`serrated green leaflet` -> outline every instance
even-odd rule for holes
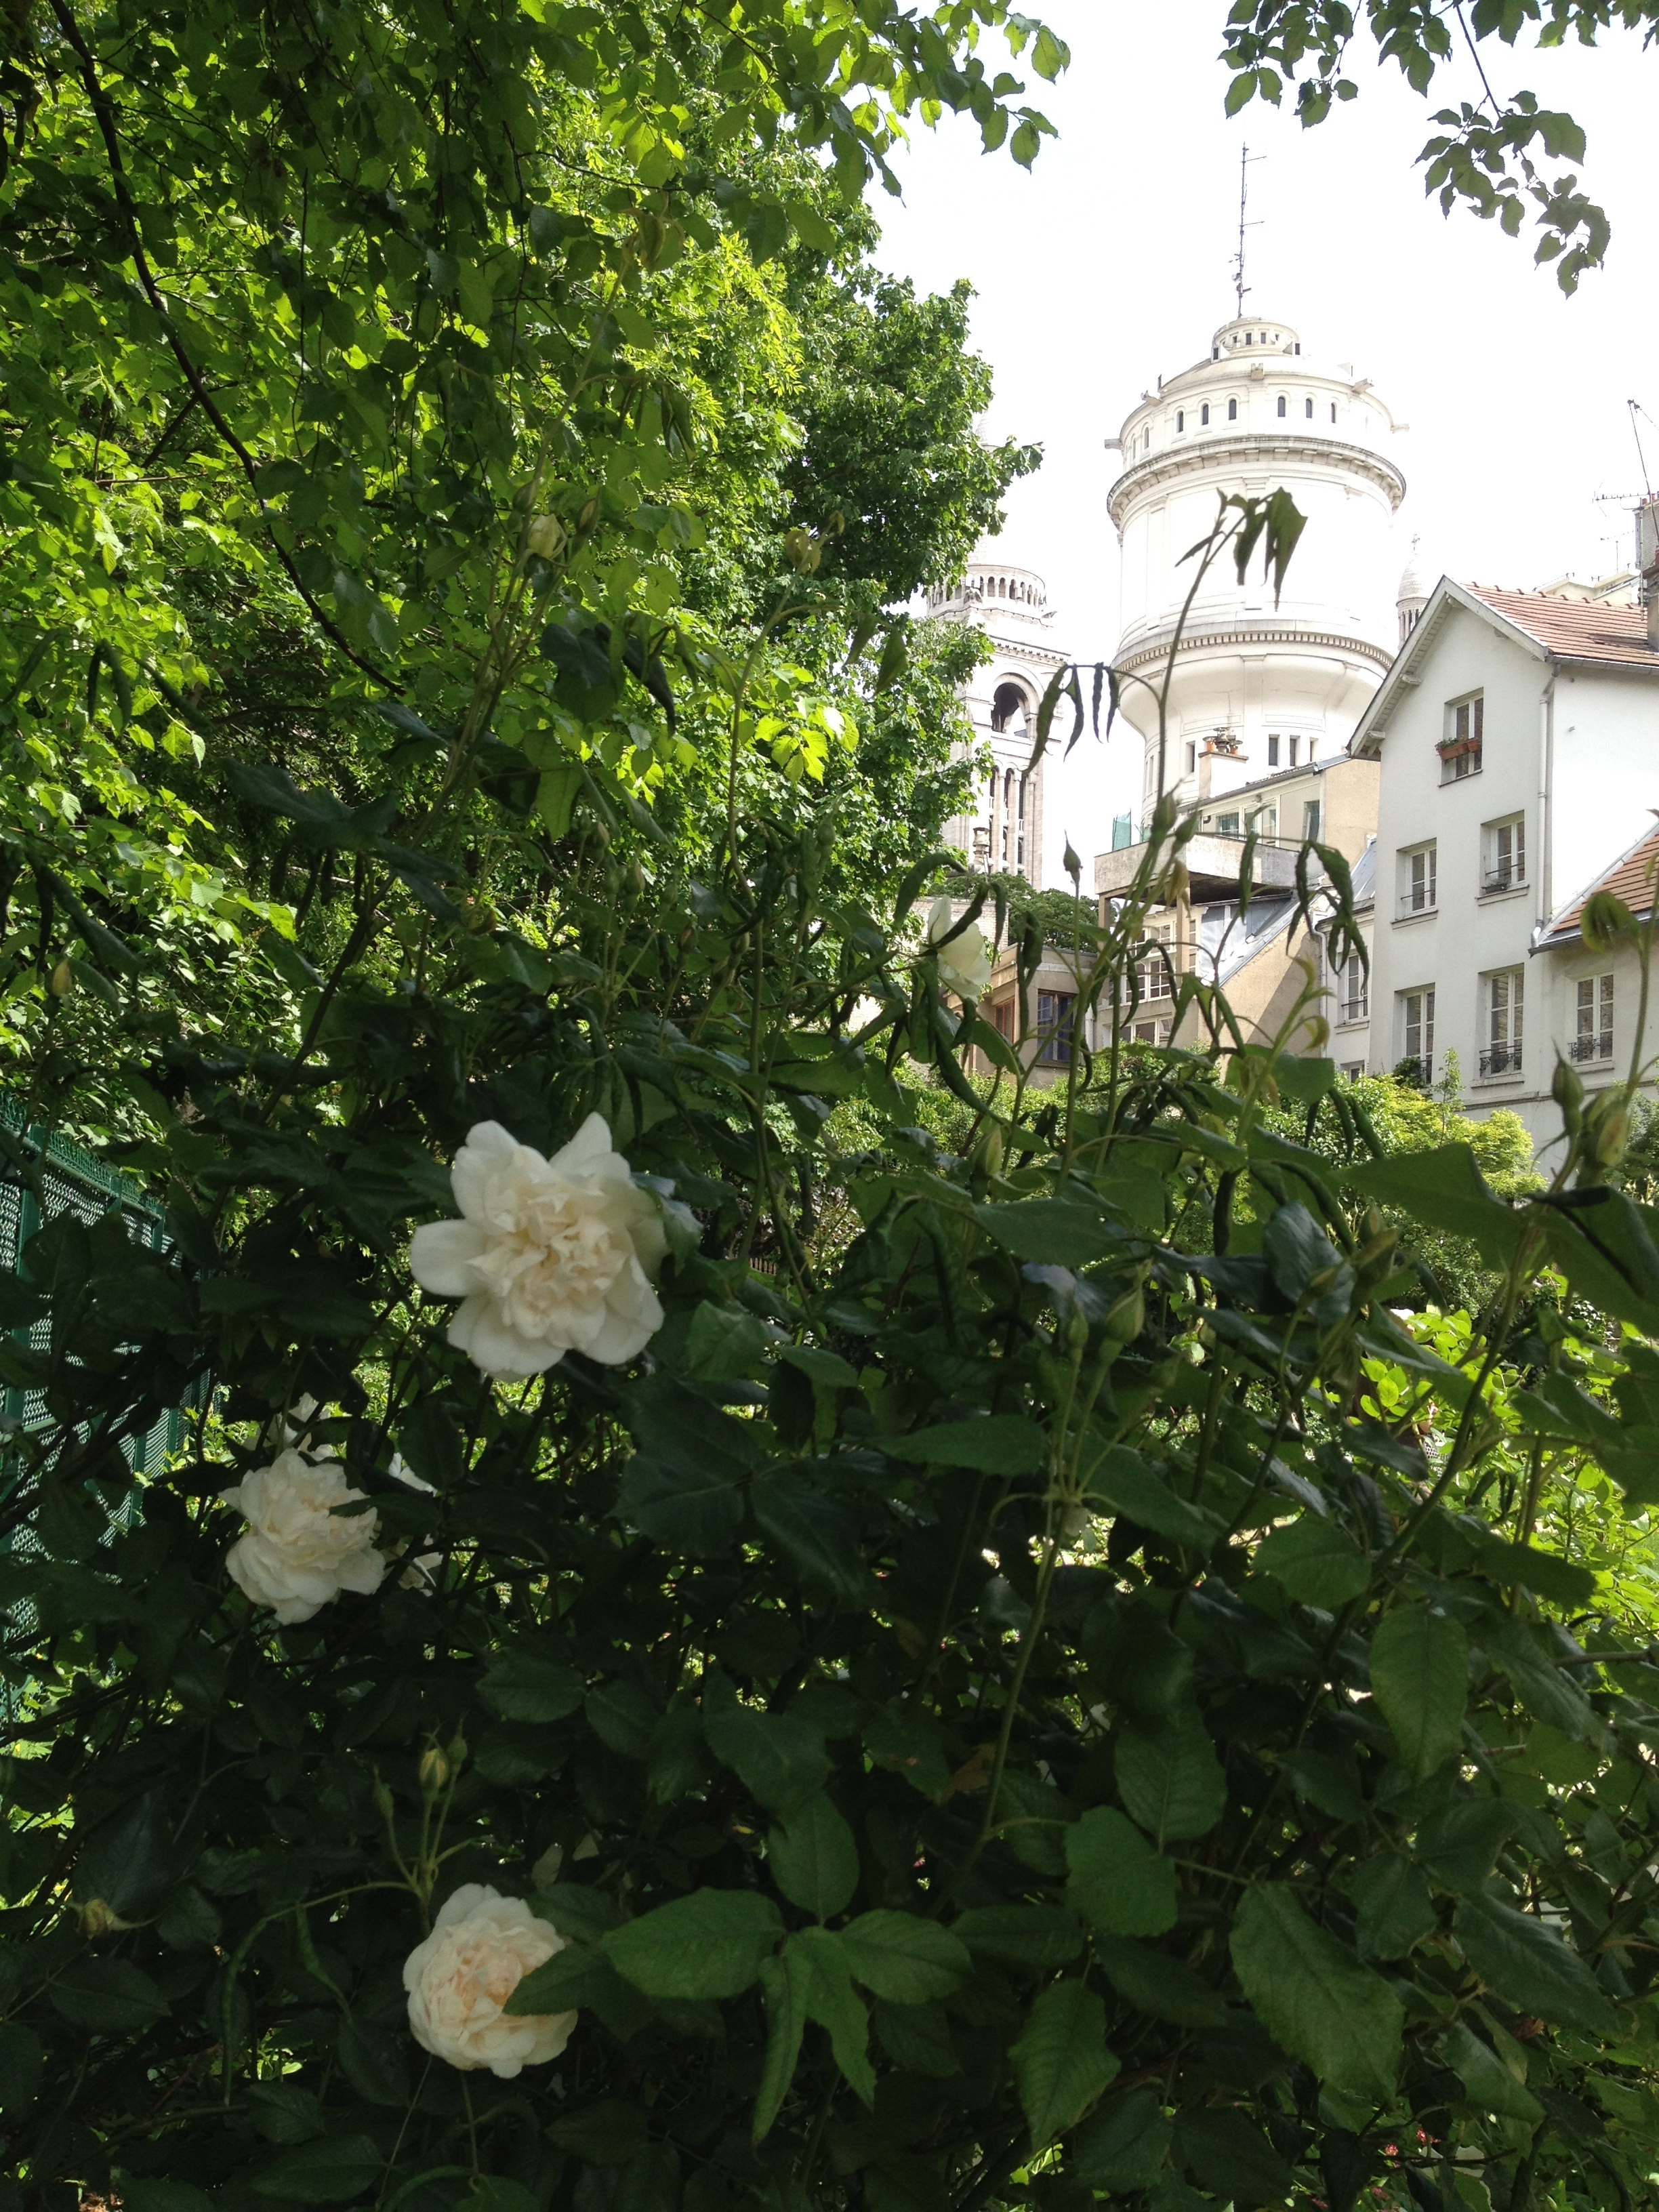
[[[769,1900],[749,1893],[706,1889],[666,1905],[603,1937],[603,1949],[621,1974],[649,1997],[714,1999],[734,1996],[753,1983],[783,1930],[780,1915]]]
[[[1400,2062],[1403,2007],[1390,1984],[1364,1967],[1309,1917],[1293,1891],[1281,1885],[1262,1884],[1248,1891],[1238,1909],[1231,1942],[1234,1966],[1247,1997],[1277,2042],[1334,2087],[1381,2101],[1392,2096]]]
[[[1156,1852],[1138,1829],[1114,1808],[1094,1808],[1065,1832],[1065,1849],[1069,1874],[1067,1899],[1092,1926],[1110,1934],[1156,1936],[1174,1925],[1176,1913],[1176,1870],[1171,1862]]]
[[[1106,2046],[1104,2008],[1100,1997],[1079,1981],[1068,1979],[1055,1984],[1038,1996],[1022,2033],[1009,2051],[1034,2147],[1040,2149],[1074,2125],[1115,2076],[1121,2063]]]
[[[1370,1657],[1371,1689],[1410,1771],[1420,1778],[1434,1771],[1461,1747],[1468,1686],[1468,1639],[1459,1623],[1420,1606],[1399,1605],[1384,1618],[1373,1638]]]
[[[1138,1726],[1124,1731],[1118,1742],[1115,1765],[1118,1788],[1128,1814],[1160,1844],[1206,1835],[1220,1818],[1226,1804],[1226,1781],[1212,1742],[1195,1709],[1183,1707],[1158,1728]]]

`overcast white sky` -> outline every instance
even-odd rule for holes
[[[1608,265],[1567,300],[1525,243],[1425,199],[1414,158],[1437,107],[1479,89],[1461,57],[1430,105],[1363,57],[1360,97],[1313,131],[1256,103],[1230,122],[1222,112],[1228,74],[1215,58],[1227,0],[1048,0],[1042,11],[1072,46],[1073,66],[1056,87],[1029,82],[1057,130],[1027,175],[1006,155],[982,156],[973,125],[951,118],[896,161],[903,199],[878,196],[882,264],[932,290],[964,276],[974,285],[973,339],[995,370],[996,396],[983,428],[1043,445],[1043,470],[1013,489],[1003,542],[1009,558],[1043,573],[1058,613],[1054,640],[1085,661],[1111,652],[1117,633],[1116,545],[1104,501],[1118,459],[1103,447],[1145,387],[1203,356],[1212,331],[1231,314],[1240,143],[1268,157],[1252,165],[1248,306],[1293,324],[1316,357],[1352,362],[1412,431],[1393,446],[1410,486],[1398,524],[1401,565],[1416,534],[1431,573],[1522,587],[1627,564],[1634,532],[1622,498],[1641,487],[1627,399],[1659,422],[1659,210],[1650,189],[1659,55],[1622,32],[1593,52],[1488,48],[1487,71],[1500,93],[1523,87],[1577,115],[1590,134],[1583,186],[1611,212],[1614,234]],[[1139,789],[1138,740],[1115,741],[1105,758],[1086,740],[1048,787],[1047,876],[1054,882],[1066,833],[1086,858],[1109,840],[1109,819]],[[1649,473],[1659,489],[1659,428],[1642,422]]]

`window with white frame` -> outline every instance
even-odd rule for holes
[[[1402,919],[1436,909],[1437,891],[1437,847],[1434,842],[1400,851],[1398,857],[1399,916]]]
[[[1340,1072],[1344,1079],[1350,1082],[1358,1082],[1365,1075],[1365,1063],[1361,1060],[1342,1063]]]
[[[1481,1044],[1479,1071],[1483,1078],[1519,1075],[1522,1066],[1523,970],[1519,966],[1491,973],[1481,979]]]
[[[1188,741],[1185,750],[1186,774],[1190,775],[1195,773],[1197,763],[1197,745],[1195,741]]]
[[[1237,840],[1240,836],[1240,815],[1237,811],[1219,813],[1215,821],[1215,834],[1223,838]]]
[[[1484,743],[1484,695],[1476,693],[1461,701],[1447,702],[1444,733],[1437,749],[1441,759],[1443,783],[1466,779],[1481,769]]]
[[[1401,1064],[1396,1071],[1425,1085],[1431,1080],[1433,1070],[1436,991],[1434,986],[1425,986],[1398,994],[1398,1038]]]
[[[1303,810],[1303,840],[1307,842],[1317,841],[1322,835],[1322,802],[1318,799],[1304,801]]]
[[[1153,947],[1165,947],[1173,951],[1174,927],[1168,924],[1149,924],[1145,933],[1149,948],[1146,956],[1135,963],[1137,997],[1141,1003],[1170,1000],[1173,994],[1171,959],[1164,951],[1150,949]]]
[[[1570,1044],[1571,1057],[1577,1062],[1610,1060],[1613,1051],[1614,977],[1611,972],[1577,980],[1575,988],[1575,1028]]]
[[[1369,1017],[1368,973],[1366,963],[1358,951],[1351,953],[1337,974],[1339,1019],[1345,1024],[1364,1021]]]
[[[1250,811],[1246,817],[1245,827],[1247,834],[1253,833],[1259,837],[1275,838],[1278,832],[1278,817],[1276,807],[1261,807]]]
[[[1481,889],[1483,895],[1499,894],[1524,887],[1526,881],[1525,816],[1518,814],[1482,825],[1483,867]]]

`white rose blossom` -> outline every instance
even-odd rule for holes
[[[667,1249],[659,1207],[653,1197],[634,1186],[626,1160],[612,1148],[608,1123],[595,1113],[550,1160],[492,1121],[474,1126],[453,1164],[452,1183],[462,1218],[421,1226],[411,1241],[410,1264],[416,1280],[428,1291],[463,1301],[449,1326],[449,1340],[489,1375],[520,1381],[544,1371],[572,1349],[607,1365],[631,1360],[661,1325],[665,1315],[650,1282]]]
[[[411,2030],[417,2042],[428,2051],[463,2071],[487,2068],[503,2080],[515,2077],[525,2065],[546,2063],[563,2051],[578,2018],[576,2012],[509,2016],[501,2009],[524,1976],[565,1948],[566,1940],[550,1923],[537,1917],[522,1899],[503,1897],[491,1887],[473,1883],[459,1887],[439,1911],[430,1935],[410,1954],[403,1971]]]
[[[978,926],[971,926],[945,945],[941,941],[954,927],[953,902],[946,896],[934,901],[928,915],[927,942],[937,948],[938,968],[942,984],[962,999],[977,1000],[990,985],[993,969],[993,951],[988,939]]]
[[[237,1486],[222,1492],[222,1501],[238,1509],[249,1526],[230,1547],[225,1562],[229,1573],[254,1605],[271,1609],[284,1626],[305,1622],[347,1589],[367,1595],[379,1589],[387,1562],[375,1548],[377,1514],[338,1515],[332,1509],[362,1499],[364,1492],[348,1486],[343,1468],[332,1459],[313,1466],[296,1448],[283,1449],[270,1466],[252,1471]]]

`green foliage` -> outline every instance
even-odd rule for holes
[[[1325,120],[1333,104],[1356,98],[1358,84],[1349,72],[1351,48],[1361,21],[1370,34],[1379,63],[1394,62],[1413,89],[1426,97],[1466,37],[1481,70],[1485,99],[1436,112],[1440,133],[1428,140],[1420,155],[1427,191],[1437,194],[1443,213],[1461,204],[1516,236],[1532,207],[1539,236],[1534,261],[1554,264],[1561,289],[1571,294],[1584,270],[1601,266],[1612,234],[1605,212],[1578,189],[1578,175],[1563,166],[1584,162],[1587,136],[1571,113],[1540,107],[1533,93],[1521,89],[1500,102],[1486,85],[1479,42],[1495,35],[1512,47],[1526,28],[1535,28],[1538,48],[1597,44],[1598,34],[1614,26],[1642,30],[1650,42],[1659,27],[1659,11],[1651,0],[1477,0],[1451,24],[1442,12],[1405,0],[1367,0],[1361,9],[1338,0],[1236,0],[1226,20],[1223,56],[1235,74],[1224,102],[1231,115],[1257,97],[1279,105],[1287,82],[1296,84],[1296,111],[1305,126]]]

